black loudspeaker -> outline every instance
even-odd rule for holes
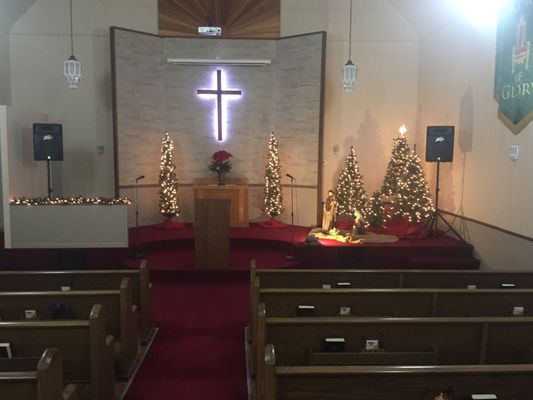
[[[55,161],[63,161],[63,155],[62,130],[62,124],[37,123],[33,123],[33,137],[34,159],[36,161],[44,161],[48,160]]]
[[[429,162],[453,162],[454,136],[454,126],[427,126],[426,153],[426,161]]]

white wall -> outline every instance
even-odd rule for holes
[[[157,29],[157,1],[103,0],[97,2],[86,0],[74,0],[75,55],[83,62],[83,78],[79,90],[67,90],[62,73],[62,63],[69,54],[68,8],[63,0],[39,0],[15,24],[10,34],[13,99],[13,106],[49,114],[50,121],[64,123],[65,160],[57,165],[53,172],[59,179],[55,187],[58,194],[71,195],[81,194],[110,195],[113,190],[112,123],[108,31],[109,24],[155,33]],[[322,30],[328,31],[326,70],[324,159],[324,191],[334,186],[350,146],[355,145],[368,192],[377,189],[381,184],[397,129],[403,122],[413,130],[416,122],[418,46],[416,33],[401,14],[385,0],[366,1],[354,0],[353,21],[353,59],[360,71],[357,89],[352,93],[343,93],[339,81],[340,69],[348,58],[348,0],[281,0],[281,35],[291,35]],[[96,145],[103,145],[105,150],[102,156],[96,154]],[[334,154],[332,150],[338,143],[341,152]]]
[[[348,18],[349,0],[281,0],[281,34],[288,35],[324,30],[328,33],[327,45],[324,155],[324,191],[334,185],[350,145],[355,145],[368,193],[380,186],[398,127],[404,122],[410,129],[409,143],[416,143],[420,156],[425,150],[425,125],[446,123],[458,126],[454,163],[442,166],[442,208],[533,238],[532,212],[533,188],[531,180],[533,140],[531,124],[518,135],[513,135],[497,118],[497,104],[492,98],[494,66],[495,28],[477,30],[457,15],[443,17],[441,7],[436,11],[426,5],[444,2],[420,0],[419,8],[416,1],[354,0],[352,57],[359,69],[359,79],[355,92],[343,93],[339,82],[339,70],[346,61],[348,52]],[[157,29],[157,2],[153,0],[74,0],[75,49],[84,66],[84,76],[80,89],[69,92],[62,76],[62,62],[69,54],[68,25],[68,8],[64,0],[38,0],[14,25],[10,35],[11,92],[13,105],[49,115],[50,120],[63,122],[65,130],[65,161],[61,167],[63,194],[111,194],[113,189],[112,137],[110,93],[108,26],[115,25],[155,33]],[[521,145],[521,158],[513,164],[507,156],[509,144]],[[516,248],[517,244],[500,235],[491,248]],[[423,8],[420,15],[433,14],[433,18],[420,23],[418,13],[411,12]],[[471,243],[481,243],[485,236],[479,228]],[[97,144],[105,145],[104,156],[96,156]],[[335,156],[331,150],[336,143],[340,145],[340,152]],[[430,164],[427,175],[433,180],[434,172]],[[0,79],[5,73],[5,65],[0,65]],[[5,48],[0,34],[0,52]],[[408,3],[414,4],[413,8],[401,8]]]
[[[307,227],[316,224],[321,93],[320,77],[322,73],[323,33],[308,34],[280,40],[236,40],[230,39],[212,40],[188,38],[160,38],[156,36],[116,29],[114,33],[115,50],[117,122],[117,147],[120,191],[130,189],[132,177],[145,175],[138,195],[143,198],[152,198],[159,188],[159,163],[162,133],[167,129],[175,144],[174,153],[180,187],[179,191],[182,207],[181,219],[185,221],[193,221],[193,200],[184,194],[196,178],[214,177],[207,167],[214,151],[223,149],[231,152],[234,156],[230,178],[246,178],[250,185],[249,218],[253,221],[267,218],[263,211],[264,168],[270,132],[275,132],[279,143],[281,171],[283,178],[288,171],[297,177],[299,186],[305,186],[305,196],[298,210],[302,210],[299,222]],[[261,67],[227,66],[223,68],[228,87],[236,87],[242,90],[242,99],[231,104],[229,125],[224,129],[224,142],[218,142],[214,137],[212,108],[215,104],[196,97],[195,90],[210,84],[216,69],[212,66],[185,66],[169,65],[161,61],[170,58],[202,58],[207,54],[223,58],[264,58],[273,61],[270,65]],[[159,223],[163,218],[157,211],[157,201],[144,201],[139,204],[141,225]],[[284,197],[284,206],[287,211],[277,218],[290,222],[290,199]],[[288,185],[288,178],[281,182]]]
[[[16,111],[11,107],[0,105],[0,147],[1,169],[0,202],[2,206],[0,210],[1,223],[4,230],[6,247],[10,245],[10,226],[9,199],[15,196],[23,196],[34,197],[45,196],[47,192],[46,164],[34,162],[32,156],[33,151],[32,142],[32,121],[38,118],[46,122],[46,115],[31,113],[20,110]]]
[[[0,104],[10,104],[10,82],[9,59],[9,33],[0,28],[0,94]]]
[[[337,179],[351,145],[355,147],[366,189],[369,194],[381,186],[391,152],[394,138],[398,135],[398,128],[405,123],[413,134],[416,129],[418,69],[418,38],[415,31],[400,13],[385,0],[355,0],[353,4],[352,59],[360,71],[355,91],[343,92],[340,82],[340,71],[348,58],[349,14],[350,0],[281,0],[281,35],[291,35],[320,30],[327,30],[324,148],[324,197],[328,189],[336,185]],[[333,153],[333,145],[341,146],[338,154]],[[414,145],[414,137],[408,137],[410,144]]]
[[[73,0],[74,30],[74,52],[83,65],[83,76],[79,90],[68,89],[63,74],[63,62],[70,55],[69,16],[68,2],[64,0],[38,0],[14,25],[10,34],[10,43],[12,104],[15,109],[25,109],[47,114],[51,122],[63,123],[64,161],[54,166],[56,195],[91,195],[110,196],[114,195],[113,152],[109,27],[115,25],[153,33],[157,32],[157,0]],[[97,146],[105,146],[103,155],[97,155]]]
[[[478,29],[463,18],[457,18],[446,26],[425,37],[420,44],[419,93],[420,115],[420,126],[446,124],[455,125],[457,131],[453,163],[441,165],[441,190],[442,208],[528,237],[533,237],[533,182],[530,177],[533,166],[533,125],[529,124],[523,131],[515,136],[497,117],[498,106],[493,97],[496,32],[495,24]],[[520,146],[520,157],[517,162],[509,159],[509,147],[512,143]],[[425,143],[425,130],[419,129],[419,143]]]
[[[9,43],[9,33],[14,23],[36,0],[0,0],[0,104],[9,105],[11,101],[10,80],[10,66]]]

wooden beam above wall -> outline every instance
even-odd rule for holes
[[[280,0],[158,0],[159,26],[159,34],[163,36],[185,36],[198,37],[197,27],[208,25],[208,16],[212,15],[214,25],[222,27],[222,37],[229,38],[278,38],[280,34]]]

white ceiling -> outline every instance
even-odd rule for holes
[[[8,33],[14,23],[36,0],[0,0],[0,30],[4,32]]]
[[[409,21],[421,39],[426,36],[431,32],[444,26],[452,19],[457,17],[455,0],[388,0],[390,4],[394,7]]]

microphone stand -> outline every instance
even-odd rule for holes
[[[296,258],[294,252],[295,248],[294,243],[294,188],[295,178],[287,174],[287,175],[291,180],[291,254],[287,256],[286,257],[287,260],[295,260]]]

